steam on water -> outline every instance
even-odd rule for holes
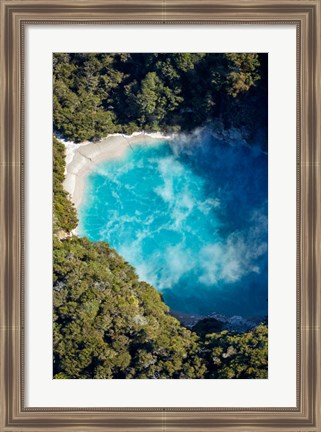
[[[140,278],[148,282],[161,291],[166,302],[173,310],[190,313],[208,314],[214,312],[230,315],[261,316],[267,314],[267,157],[259,144],[248,146],[235,131],[224,137],[205,131],[189,136],[181,136],[172,142],[160,141],[153,145],[143,146],[137,145],[121,160],[108,161],[97,166],[87,179],[85,197],[79,212],[81,234],[94,241],[105,240],[134,266]]]

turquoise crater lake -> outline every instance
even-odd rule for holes
[[[82,204],[78,210],[79,220],[78,234],[94,241],[105,240],[135,268],[141,280],[147,281],[161,292],[165,301],[172,310],[193,314],[210,314],[214,312],[231,316],[255,317],[267,315],[268,279],[268,157],[259,142],[249,146],[237,132],[219,135],[206,131],[188,136],[179,136],[171,141],[159,140],[152,144],[134,145],[122,159],[106,161],[95,166],[87,177]]]

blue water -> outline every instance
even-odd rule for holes
[[[201,314],[218,313],[248,317],[267,315],[268,277],[267,236],[268,160],[259,143],[249,146],[235,133],[222,138],[206,131],[169,142],[160,140],[152,146],[139,145],[128,151],[124,159],[105,162],[97,166],[87,178],[84,198],[79,213],[79,234],[94,241],[105,240],[133,265],[141,280],[149,282],[161,292],[166,303],[175,311]]]

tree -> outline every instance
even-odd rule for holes
[[[268,330],[266,325],[262,324],[249,331],[241,334],[231,333],[225,330],[220,333],[214,333],[206,336],[204,342],[204,356],[207,366],[208,374],[207,378],[217,378],[224,379],[228,378],[241,379],[252,379],[257,378],[262,379],[267,378],[268,368]]]
[[[142,125],[146,124],[152,127],[157,128],[167,114],[169,112],[174,110],[183,99],[179,96],[179,89],[171,89],[163,84],[162,80],[157,76],[156,72],[149,72],[141,83],[141,88],[137,95],[136,104],[137,104],[138,116],[139,120]]]
[[[228,60],[228,67],[229,71],[227,75],[227,84],[228,88],[227,93],[234,97],[237,97],[239,93],[243,93],[248,91],[260,78],[259,71],[260,62],[259,61],[258,54],[252,53],[231,53],[225,55]]]
[[[68,235],[78,225],[78,221],[75,207],[74,206],[69,199],[68,195],[63,188],[62,182],[64,181],[65,161],[65,156],[64,145],[54,138],[53,141],[53,209],[53,227],[54,235],[65,231]]]
[[[132,267],[104,242],[93,243],[86,239],[74,236],[61,240],[54,238],[54,283],[53,287],[54,307],[54,372],[56,377],[83,378],[201,378],[205,372],[205,367],[198,353],[197,336],[183,326],[174,318],[168,314],[168,308],[163,302],[158,292],[148,284],[139,281]]]
[[[188,131],[218,119],[228,127],[232,126],[246,128],[252,131],[258,127],[258,122],[265,127],[267,120],[264,110],[265,104],[258,103],[259,99],[266,102],[267,64],[262,54],[244,53],[221,54],[217,53],[131,53],[112,54],[100,53],[78,53],[62,54],[54,54],[53,62],[54,68],[54,130],[66,139],[76,142],[99,139],[110,133],[121,132],[131,133],[140,129],[148,129],[166,131]],[[250,110],[255,103],[255,114]],[[256,120],[253,125],[253,116]]]

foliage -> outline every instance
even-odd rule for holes
[[[139,281],[132,267],[127,263],[105,242],[94,243],[85,238],[74,236],[60,240],[54,236],[54,283],[53,287],[54,309],[54,373],[56,379],[75,378],[157,378],[267,378],[267,327],[262,325],[244,334],[236,334],[226,331],[204,335],[200,338],[192,331],[182,326],[178,320],[171,316],[159,293],[149,284]]]
[[[204,343],[205,349],[204,356],[209,373],[208,378],[236,378],[241,379],[258,378],[262,379],[267,378],[268,358],[268,330],[266,325],[262,324],[248,332],[241,334],[235,334],[224,331],[220,333],[214,333],[206,336]]]
[[[247,92],[260,78],[258,71],[260,64],[258,54],[252,53],[238,53],[230,53],[225,55],[229,61],[228,65],[229,71],[227,75],[227,93],[235,97],[242,93]]]
[[[54,233],[65,232],[69,233],[76,228],[78,221],[75,207],[68,198],[68,195],[63,188],[63,184],[65,167],[65,158],[64,145],[55,138],[53,140],[53,198],[54,196],[53,205],[53,229]]]
[[[132,267],[104,242],[93,243],[86,239],[73,236],[62,241],[54,238],[54,367],[57,378],[67,377],[74,378],[201,378],[205,372],[205,367],[198,355],[197,336],[183,326],[174,318],[168,314],[168,309],[157,291],[147,283],[139,281]]]
[[[167,54],[150,53],[144,54],[106,54],[78,53],[62,54],[54,54],[53,64],[54,68],[54,131],[70,141],[79,142],[87,140],[93,141],[112,133],[120,132],[129,133],[139,129],[173,131],[187,131],[218,118],[237,127],[244,126],[253,129],[251,118],[257,118],[257,104],[251,103],[251,98],[256,102],[258,94],[262,106],[266,106],[267,96],[267,70],[266,55],[246,53],[236,54],[173,53]],[[263,125],[267,123],[267,113],[258,120]],[[255,92],[255,86],[261,83],[259,89]],[[241,115],[245,108],[247,114]],[[244,95],[250,95],[245,100]]]

